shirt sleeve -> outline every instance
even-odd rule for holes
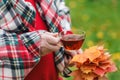
[[[71,30],[71,19],[70,18],[69,9],[65,4],[64,0],[37,0],[37,6],[38,10],[40,13],[40,14],[44,19],[44,21],[45,19],[49,27],[49,31],[54,32],[58,32],[64,30]]]
[[[4,30],[0,29],[0,71],[1,69],[0,74],[0,79],[5,80],[3,79],[10,80],[24,80],[25,76],[29,75],[28,74],[40,60],[41,56],[39,52],[40,48],[39,47],[41,42],[40,41],[41,39],[40,35],[45,31],[36,31],[24,33],[19,35],[15,33],[10,33]]]
[[[1,1],[0,4],[0,29],[3,29],[10,32],[21,33],[27,32],[32,28],[34,28],[35,15],[36,13],[34,8],[30,3],[25,1],[26,0],[0,0]]]
[[[33,20],[34,22],[36,12],[35,11],[34,7],[30,4],[32,3],[27,2],[24,0],[9,0],[11,1],[11,5],[12,5],[14,9],[17,13],[18,14],[23,18],[24,23],[29,24],[27,23],[32,23]]]
[[[37,57],[40,56],[38,57],[42,56],[40,54],[40,47],[41,39],[41,35],[46,31],[44,30],[37,30],[39,31],[34,31],[21,34],[20,37],[26,47],[29,51],[31,53],[37,56]]]

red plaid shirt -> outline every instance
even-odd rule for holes
[[[3,80],[23,80],[25,76],[29,73],[40,60],[40,57],[39,50],[41,36],[40,38],[39,34],[43,35],[42,34],[44,31],[41,30],[30,32],[29,33],[30,29],[34,29],[35,11],[35,10],[31,4],[23,0],[1,0],[0,3],[0,79]],[[49,31],[52,32],[57,32],[64,29],[66,30],[70,30],[70,24],[69,9],[65,6],[64,1],[65,0],[34,0],[36,1],[36,5],[41,16],[48,26]],[[61,48],[60,51],[56,52],[55,53],[55,63],[59,71],[65,74],[69,73],[69,69],[65,67],[65,60],[63,59],[66,59],[65,53],[63,48]]]

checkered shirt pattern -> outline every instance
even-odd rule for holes
[[[30,3],[23,0],[0,0],[0,79],[3,80],[24,80],[25,76],[29,73],[40,60],[39,48],[41,39],[40,35],[42,35],[43,31],[41,30],[30,32],[31,27],[34,28],[34,24],[35,16],[36,13],[34,8],[33,7]],[[36,1],[36,5],[39,11],[41,16],[42,16],[43,20],[45,20],[46,24],[48,24],[48,28],[50,32],[58,32],[62,30],[70,30],[70,21],[69,10],[65,5],[63,0],[34,0]],[[66,76],[70,71],[69,70],[65,65],[66,64],[65,61],[67,55],[65,53],[64,48],[62,48],[57,52],[55,52],[55,63],[58,70]]]

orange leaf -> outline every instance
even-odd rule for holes
[[[79,54],[75,55],[71,61],[71,63],[75,63],[76,67],[77,65],[78,70],[72,72],[72,74],[71,74],[74,78],[74,80],[108,80],[105,76],[106,73],[109,72],[113,72],[117,70],[116,66],[113,63],[110,59],[110,55],[107,51],[106,53],[105,50],[103,46],[94,46],[92,47],[91,47],[87,49],[81,54]]]
[[[96,65],[91,63],[92,64],[86,64],[81,66],[80,68],[82,72],[87,74],[88,73],[93,71],[96,67]]]
[[[70,75],[74,77],[74,79],[72,80],[83,80],[81,75],[81,71],[80,70],[77,70],[73,71]]]
[[[82,72],[87,74],[93,71],[90,69],[86,69],[83,67],[80,68]]]
[[[106,61],[99,62],[99,67],[105,70],[106,69],[111,66],[111,61],[109,60],[104,60]]]
[[[105,76],[101,77],[99,77],[98,80],[107,80],[109,79]]]
[[[93,73],[89,73],[87,74],[83,73],[79,70],[74,70],[76,71],[73,71],[70,75],[74,77],[74,79],[72,80],[93,80],[96,76],[97,78],[97,75]]]
[[[80,55],[75,55],[71,61],[70,63],[75,63],[73,62],[77,63],[82,64],[88,59],[82,54],[78,54]]]
[[[97,65],[99,65],[100,62],[103,62],[109,59],[110,59],[110,55],[108,54],[101,54],[98,58],[94,59],[93,62],[94,63]]]
[[[85,50],[83,54],[85,55],[83,56],[85,56],[91,61],[92,61],[97,58],[101,55],[101,53],[97,48],[97,46],[92,46],[94,47],[90,47],[90,48]]]
[[[88,73],[90,74],[82,74],[83,79],[86,80],[94,80],[95,77],[96,79],[97,75],[93,73]]]

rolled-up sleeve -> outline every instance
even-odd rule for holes
[[[24,80],[25,76],[27,76],[27,75],[34,67],[40,60],[41,56],[39,53],[39,49],[40,43],[41,38],[40,35],[43,31],[36,31],[24,33],[19,35],[15,33],[10,33],[4,30],[0,29],[0,71],[1,69],[0,74],[0,79],[2,80],[6,79],[4,80]]]
[[[40,48],[41,38],[41,34],[42,34],[46,31],[42,30],[37,30],[39,31],[28,32],[20,35],[21,38],[24,44],[29,51],[31,53],[37,56],[40,56]]]

